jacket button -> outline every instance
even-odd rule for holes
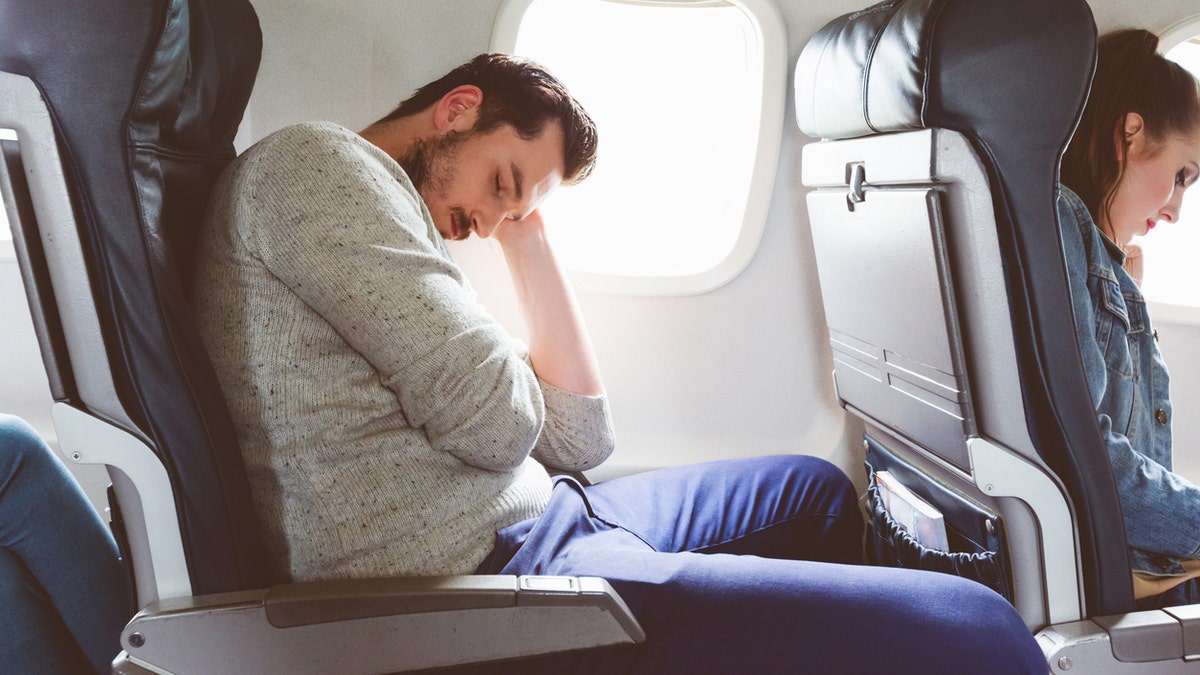
[[[1167,424],[1169,417],[1165,410],[1160,409],[1156,412],[1155,416],[1157,420],[1161,424]]]

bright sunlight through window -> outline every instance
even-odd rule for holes
[[[560,190],[542,207],[558,254],[582,290],[655,294],[703,293],[730,280],[745,267],[758,244],[773,184],[782,124],[786,63],[781,20],[766,0],[738,2],[681,0],[508,0],[497,20],[493,49],[535,58],[561,79],[595,119],[600,133],[600,155],[594,174],[582,184]]]
[[[1200,268],[1195,263],[1196,254],[1200,254],[1200,187],[1194,185],[1185,192],[1178,223],[1161,223],[1150,236],[1136,238],[1144,253],[1144,272],[1143,291],[1149,301],[1200,308]],[[1194,74],[1200,76],[1200,36],[1182,42],[1168,51],[1166,56],[1182,65]],[[1190,25],[1192,34],[1200,33],[1200,22]]]

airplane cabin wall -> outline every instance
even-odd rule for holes
[[[50,439],[55,438],[50,417],[51,396],[47,376],[42,362],[19,268],[14,255],[7,251],[0,253],[0,316],[5,318],[4,325],[0,332],[0,400],[0,412],[18,416],[29,422],[44,436]],[[0,226],[7,226],[7,220],[0,220]]]
[[[1087,0],[1094,16],[1099,34],[1124,28],[1144,28],[1160,35],[1183,20],[1200,16],[1200,5],[1193,0],[1169,0],[1141,3],[1131,3],[1126,0]]]

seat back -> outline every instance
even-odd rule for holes
[[[209,362],[192,321],[184,290],[191,247],[211,184],[234,155],[233,141],[255,77],[262,44],[256,16],[247,0],[122,0],[95,4],[55,0],[0,0],[0,127],[14,130],[16,139],[4,140],[3,194],[55,401],[54,418],[64,453],[78,461],[110,464],[119,509],[125,516],[140,605],[160,597],[236,590],[265,584],[266,567],[235,434]]]
[[[886,470],[943,511],[954,538],[979,548],[994,568],[978,574],[979,557],[891,552],[896,561],[968,573],[1008,594],[1030,627],[1132,610],[1132,593],[1120,508],[1080,360],[1056,219],[1059,162],[1084,105],[1095,63],[1096,30],[1084,0],[891,0],[833,21],[809,41],[796,64],[796,105],[800,128],[825,141],[804,147],[803,183],[813,189],[808,202],[840,401],[865,421],[871,470]]]

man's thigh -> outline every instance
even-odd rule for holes
[[[643,473],[603,482],[585,489],[590,507],[600,520],[633,533],[654,550],[666,552],[695,551],[747,553],[771,557],[851,562],[860,560],[862,522],[851,481],[835,466],[818,458],[796,454],[709,462]]]
[[[609,580],[633,610],[648,635],[644,645],[603,649],[485,668],[481,672],[560,673],[579,672],[660,673],[925,673],[949,671],[979,673],[1044,673],[1047,666],[1035,641],[1010,604],[980,584],[947,575],[906,570],[724,554],[660,553],[619,547],[574,547],[557,558],[548,573],[601,576]]]

